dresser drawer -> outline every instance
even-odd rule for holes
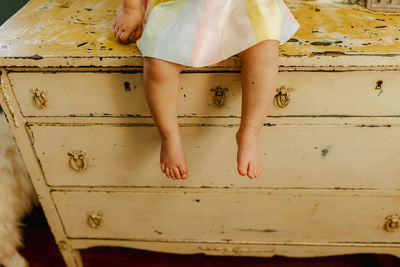
[[[54,186],[115,186],[222,187],[240,187],[351,188],[400,189],[400,165],[398,164],[400,127],[366,127],[319,125],[278,125],[264,128],[261,133],[260,146],[264,170],[260,177],[255,180],[240,176],[237,172],[235,135],[237,127],[220,125],[210,126],[185,126],[181,128],[189,172],[189,177],[185,180],[173,180],[166,177],[159,168],[160,141],[157,129],[152,126],[133,125],[129,126],[96,125],[78,126],[46,126],[32,125],[32,129],[35,150],[48,184]],[[73,158],[73,149],[85,153],[82,160]]]
[[[13,73],[9,74],[10,80],[21,109],[23,116],[119,116],[124,115],[139,116],[145,116],[150,115],[145,99],[143,88],[142,73],[109,73],[83,72],[75,73],[61,72],[47,73]],[[42,106],[39,95],[34,101],[35,94],[30,89],[37,89],[44,91],[48,103]]]
[[[131,74],[126,73],[10,73],[9,76],[22,112],[24,116],[151,116],[144,95],[142,73]],[[285,86],[293,89],[285,95],[283,91],[279,92],[280,106],[277,100],[269,111],[269,116],[305,116],[314,115],[318,116],[359,115],[381,116],[386,115],[400,115],[400,105],[396,102],[400,97],[400,72],[392,71],[355,71],[353,72],[280,72],[279,77],[278,87]],[[240,73],[184,73],[182,77],[181,86],[179,90],[179,116],[240,116],[241,98]],[[43,99],[38,91],[35,102],[33,97],[35,88],[46,91]],[[47,104],[43,104],[45,98],[47,98]],[[377,83],[382,80],[382,84]],[[288,103],[285,108],[284,103]]]
[[[334,193],[330,190],[309,192],[313,190],[222,190],[214,192],[74,192],[53,191],[52,196],[68,236],[72,238],[95,238],[128,239],[155,241],[188,241],[266,243],[271,242],[309,242],[330,242],[400,242],[400,233],[393,222],[395,215],[400,213],[400,195],[372,195],[368,193],[338,191]],[[388,224],[385,231],[384,224]]]

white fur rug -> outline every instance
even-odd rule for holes
[[[38,202],[23,162],[21,158],[3,112],[0,112],[0,266],[11,267],[25,267],[29,265],[24,258],[18,252],[18,248],[23,246],[21,228],[22,224],[21,221],[24,217],[31,209],[32,205],[36,205]]]

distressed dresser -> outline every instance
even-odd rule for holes
[[[375,13],[362,7],[329,2],[293,1],[286,2],[302,26],[293,39],[281,47],[279,80],[274,101],[262,132],[261,145],[264,169],[260,178],[252,180],[237,173],[235,134],[240,121],[241,90],[239,81],[240,63],[236,56],[208,68],[184,70],[179,91],[179,118],[190,175],[187,180],[176,181],[166,178],[159,168],[160,141],[144,97],[142,77],[142,60],[135,44],[124,45],[114,41],[111,28],[120,3],[114,0],[96,1],[32,0],[0,29],[1,104],[59,248],[68,266],[82,266],[79,250],[94,246],[119,246],[164,252],[259,256],[283,255],[297,257],[358,253],[384,253],[400,256],[400,165],[399,161],[400,143],[400,15]]]

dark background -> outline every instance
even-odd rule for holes
[[[28,0],[0,0],[0,25],[1,25],[16,12],[28,2]]]

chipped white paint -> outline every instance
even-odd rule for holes
[[[58,6],[59,6],[59,4],[55,2],[51,2],[47,3],[37,8],[36,10],[39,11],[43,12],[51,10],[53,7]]]
[[[24,10],[29,16],[20,12],[1,27],[0,35],[0,57],[4,66],[35,66],[42,67],[61,66],[65,67],[78,66],[119,66],[123,65],[138,66],[142,65],[140,54],[135,44],[124,45],[114,40],[112,33],[112,25],[117,11],[121,8],[120,2],[112,0],[94,1],[78,1],[71,3],[59,0],[51,1],[49,6],[49,0],[33,0],[28,3]],[[326,68],[330,66],[357,66],[362,69],[368,66],[398,66],[400,55],[396,48],[400,45],[400,40],[392,39],[383,46],[381,40],[386,36],[397,36],[400,25],[400,14],[383,14],[375,13],[357,5],[349,5],[326,1],[302,1],[288,0],[287,3],[296,18],[302,26],[292,39],[281,47],[280,65],[284,67],[299,66]],[[237,59],[232,58],[203,70],[228,67],[237,69],[241,64]],[[328,46],[311,45],[324,40],[332,43]],[[363,54],[375,55],[373,62],[366,60]],[[349,36],[345,44],[335,43],[342,40],[344,35]],[[383,25],[387,26],[378,30],[372,37],[368,34]],[[43,25],[54,25],[54,27],[43,30]],[[78,47],[77,45],[88,41],[88,45]],[[316,33],[322,24],[325,29]],[[29,58],[35,55],[39,55],[35,59]],[[328,35],[336,31],[337,35]],[[370,41],[371,45],[362,45]],[[352,38],[359,41],[351,42]],[[327,50],[331,52],[326,54]]]

